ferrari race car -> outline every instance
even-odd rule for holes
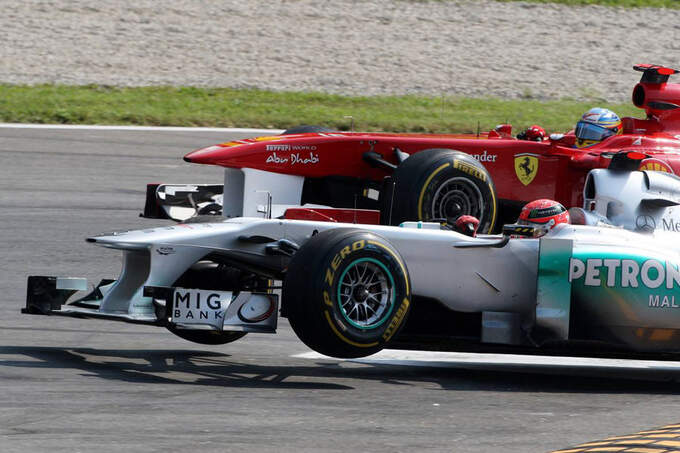
[[[595,347],[599,351],[680,352],[680,281],[680,248],[676,231],[680,226],[680,178],[669,173],[635,170],[647,156],[637,152],[617,153],[608,169],[591,170],[585,183],[583,208],[571,209],[573,224],[558,224],[541,237],[535,237],[535,227],[510,225],[499,235],[466,236],[435,222],[405,222],[401,227],[282,219],[234,218],[212,223],[182,224],[89,238],[88,242],[123,252],[123,268],[118,280],[102,281],[91,293],[71,301],[77,290],[86,290],[84,279],[36,276],[29,277],[25,313],[106,319],[162,326],[190,341],[209,344],[229,343],[248,333],[275,333],[280,310],[304,344],[323,354],[339,357],[358,357],[372,354],[387,346],[422,349],[435,346],[461,350],[470,347],[508,352],[553,351],[563,354],[581,347]]]
[[[632,102],[647,113],[646,119],[622,118],[622,132],[587,148],[575,148],[574,132],[534,141],[513,138],[511,125],[502,125],[485,134],[437,135],[338,132],[310,126],[291,129],[280,135],[232,141],[193,151],[184,157],[187,162],[225,166],[224,185],[149,185],[144,216],[154,218],[173,218],[182,222],[198,214],[222,214],[226,217],[280,218],[289,207],[302,205],[306,207],[290,213],[288,218],[318,220],[353,221],[358,212],[363,216],[360,222],[398,225],[405,221],[442,219],[450,221],[466,214],[479,218],[481,232],[499,231],[500,225],[515,220],[523,203],[540,198],[552,198],[569,207],[583,205],[582,189],[587,173],[594,168],[607,168],[613,155],[621,151],[637,151],[648,155],[639,168],[674,173],[680,172],[680,84],[667,83],[676,70],[654,65],[638,65],[633,68],[644,73],[633,91]],[[319,207],[353,208],[352,217],[328,218]]]

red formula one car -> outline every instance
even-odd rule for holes
[[[668,83],[669,77],[679,71],[656,65],[638,65],[633,68],[644,73],[633,91],[632,102],[646,112],[646,119],[622,118],[619,132],[590,147],[577,148],[575,132],[530,140],[518,139],[511,134],[511,125],[501,125],[483,134],[440,135],[338,132],[310,126],[291,129],[280,135],[232,141],[193,151],[184,158],[189,162],[222,166],[226,168],[224,189],[221,185],[154,185],[149,187],[145,217],[169,217],[182,221],[197,214],[222,213],[227,217],[276,217],[368,223],[398,224],[404,221],[441,219],[449,222],[465,214],[479,218],[481,232],[492,231],[504,223],[514,221],[523,203],[540,198],[555,199],[568,207],[582,205],[584,182],[589,169],[608,167],[614,154],[624,151],[645,154],[640,168],[680,173],[680,84]],[[348,209],[344,215],[338,210],[324,212],[323,206]]]

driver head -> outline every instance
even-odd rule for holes
[[[548,199],[539,199],[526,204],[523,208],[517,221],[517,224],[522,225],[538,226],[541,232],[546,233],[556,225],[562,223],[570,223],[570,219],[569,214],[565,207],[560,203],[556,201]]]
[[[619,117],[613,111],[606,109],[597,107],[591,109],[583,115],[581,119],[576,125],[575,131],[576,139],[575,144],[577,148],[583,148],[592,146],[613,135],[618,135],[622,133],[622,123]]]

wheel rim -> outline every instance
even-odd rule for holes
[[[483,198],[480,190],[476,185],[466,178],[456,177],[447,180],[439,186],[433,197],[431,207],[431,214],[433,219],[456,219],[462,215],[470,215],[475,217],[480,220],[480,224],[483,220],[484,206]]]
[[[369,329],[378,327],[387,320],[394,306],[394,280],[388,269],[378,260],[370,258],[363,258],[354,261],[344,270],[339,279],[337,299],[340,310],[345,320],[355,327],[362,329]]]

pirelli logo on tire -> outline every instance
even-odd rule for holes
[[[325,276],[325,280],[329,286],[332,286],[335,276],[335,272],[338,268],[346,256],[353,252],[357,251],[364,248],[366,244],[366,240],[360,240],[356,241],[350,245],[346,246],[337,253],[333,258],[330,265],[326,270]]]
[[[399,328],[405,317],[408,312],[408,309],[410,305],[408,298],[404,298],[402,302],[395,315],[387,327],[382,337],[385,342],[389,341]]]
[[[303,342],[319,353],[336,357],[362,357],[377,352],[395,338],[407,323],[412,304],[408,271],[396,248],[385,239],[371,232],[354,228],[338,228],[321,232],[304,244],[291,260],[282,293],[288,298],[288,319],[293,329]],[[450,160],[446,165],[452,167]]]
[[[454,168],[459,170],[479,180],[486,182],[487,180],[487,175],[481,170],[475,166],[466,162],[454,158],[453,163]]]

